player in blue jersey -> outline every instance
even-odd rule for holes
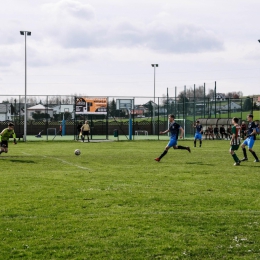
[[[196,147],[196,140],[199,140],[200,142],[200,148],[202,144],[202,138],[203,128],[199,121],[196,121],[195,125],[192,126],[196,129],[196,130],[194,138],[194,147]]]
[[[253,123],[253,115],[251,114],[250,113],[247,117],[248,123],[247,137],[246,139],[241,146],[241,147],[243,151],[244,157],[241,161],[246,161],[248,160],[247,156],[247,152],[246,151],[245,146],[248,146],[248,149],[254,157],[255,159],[254,163],[255,162],[259,162],[259,160],[256,154],[252,149],[255,141],[256,139],[256,126],[254,121]]]
[[[170,140],[162,154],[157,158],[153,159],[160,163],[161,158],[166,155],[169,149],[169,148],[173,147],[173,149],[183,149],[188,151],[191,152],[190,147],[186,147],[178,145],[177,144],[178,137],[179,133],[179,131],[181,131],[180,138],[182,138],[184,133],[184,131],[182,127],[177,123],[175,121],[175,116],[171,114],[170,116],[169,114],[169,128],[162,132],[161,130],[160,134],[164,134],[170,132]]]

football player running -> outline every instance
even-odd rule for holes
[[[181,131],[180,138],[182,138],[184,133],[184,131],[182,127],[177,123],[175,121],[175,116],[171,114],[170,116],[169,114],[169,128],[162,132],[161,130],[160,134],[165,134],[169,132],[170,132],[170,140],[162,154],[159,157],[154,159],[155,160],[159,163],[162,158],[162,157],[166,155],[169,149],[169,148],[173,147],[173,149],[183,149],[188,151],[191,152],[190,147],[186,147],[178,145],[177,144],[178,137],[179,133],[179,131]]]
[[[246,150],[245,146],[248,146],[248,149],[254,157],[255,158],[254,162],[259,162],[259,160],[256,154],[252,149],[256,139],[256,133],[257,135],[255,122],[253,122],[253,116],[254,115],[251,114],[247,115],[248,124],[247,137],[246,139],[241,146],[241,147],[243,151],[244,157],[241,161],[247,161],[248,159]]]

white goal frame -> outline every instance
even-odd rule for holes
[[[49,130],[54,130],[54,136],[52,140],[54,140],[54,138],[55,138],[57,133],[56,128],[47,128],[47,134],[46,137],[48,142],[49,132]],[[51,136],[53,136],[52,134]]]

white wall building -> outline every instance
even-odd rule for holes
[[[12,121],[11,112],[11,104],[9,103],[1,103],[0,106],[0,121],[4,121],[8,120]]]
[[[33,113],[46,113],[50,115],[50,118],[54,117],[53,116],[53,108],[46,107],[41,104],[40,104],[27,108],[27,119],[29,120],[33,120],[33,116],[32,118]]]

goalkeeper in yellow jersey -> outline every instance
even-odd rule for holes
[[[7,153],[8,151],[8,144],[9,138],[13,137],[14,139],[14,144],[17,144],[16,139],[16,135],[14,131],[14,124],[10,122],[8,125],[8,128],[5,128],[0,134],[0,154],[4,152]]]

